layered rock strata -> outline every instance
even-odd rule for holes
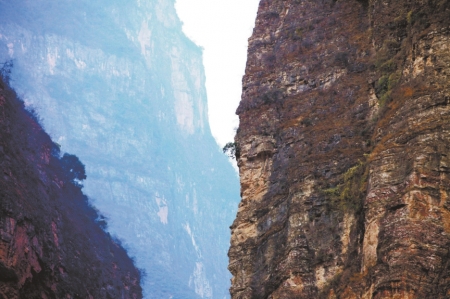
[[[233,298],[446,298],[450,295],[450,210],[449,201],[450,93],[449,86],[450,64],[449,21],[450,5],[449,1],[363,1],[261,0],[253,36],[249,40],[248,58],[241,102],[237,112],[240,118],[240,125],[236,136],[242,200],[232,228],[229,269],[233,275],[231,293]]]
[[[92,207],[88,204],[88,200],[81,190],[80,180],[85,178],[84,167],[75,156],[65,155],[60,159],[59,148],[41,128],[35,115],[24,110],[23,102],[18,101],[15,94],[4,82],[0,80],[0,281],[0,299],[61,298],[112,298],[133,299],[142,298],[142,291],[140,285],[140,274],[123,248],[100,228],[103,221]]]

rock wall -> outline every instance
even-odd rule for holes
[[[88,198],[81,192],[80,179],[85,178],[84,167],[75,156],[65,155],[60,159],[59,148],[42,129],[34,114],[27,112],[14,93],[4,81],[0,79],[0,266],[0,299],[57,298],[112,298],[133,299],[142,298],[142,290],[140,286],[140,274],[123,248],[100,228],[104,224],[96,211],[88,203]]]
[[[231,292],[232,298],[445,298],[450,295],[449,165],[450,62],[449,21],[450,5],[449,1],[359,1],[261,0],[254,32],[249,41],[248,58],[241,102],[237,112],[241,122],[236,136],[242,199],[232,229],[229,270],[233,274]]]

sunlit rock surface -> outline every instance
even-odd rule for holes
[[[232,298],[296,298],[366,298],[450,298],[450,179],[449,174],[450,118],[450,2],[435,0],[426,1],[338,0],[261,0],[255,28],[249,42],[247,66],[244,78],[242,100],[238,109],[240,124],[236,137],[242,196],[238,213],[232,228],[229,269],[233,273],[231,292]]]
[[[108,219],[108,231],[118,236],[136,259],[137,265],[146,272],[143,282],[144,298],[223,298],[228,296],[229,278],[226,253],[229,243],[229,227],[236,211],[239,194],[238,181],[235,173],[210,134],[201,50],[182,34],[180,22],[174,10],[174,1],[167,0],[151,1],[31,1],[0,1],[0,61],[13,61],[11,83],[26,104],[35,108],[45,128],[63,150],[77,155],[86,166],[87,178],[84,189],[95,205]]]

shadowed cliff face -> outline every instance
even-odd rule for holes
[[[450,127],[448,120],[450,109],[449,77],[450,73],[449,23],[450,4],[446,1],[311,1],[305,0],[271,1],[261,0],[254,33],[249,41],[248,58],[241,103],[237,111],[240,118],[240,126],[236,138],[239,150],[238,164],[240,171],[242,200],[232,230],[229,270],[233,273],[231,292],[233,298],[447,298],[450,293],[449,247],[450,219],[448,198]]]
[[[123,248],[98,226],[98,213],[88,205],[87,198],[81,191],[79,181],[85,178],[83,164],[74,156],[65,154],[60,160],[59,146],[54,144],[38,123],[33,115],[25,111],[23,105],[6,83],[0,80],[0,272],[0,299],[31,298],[142,298],[142,291],[140,285],[140,275]]]

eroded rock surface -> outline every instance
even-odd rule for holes
[[[63,298],[84,298],[88,299],[107,298],[137,299],[142,297],[139,272],[123,248],[100,228],[102,220],[95,210],[89,205],[87,197],[82,193],[79,180],[84,178],[84,167],[75,156],[67,155],[60,159],[59,148],[42,129],[34,115],[25,111],[23,103],[17,100],[15,93],[0,79],[0,299]]]
[[[249,40],[248,58],[241,102],[237,112],[241,120],[237,138],[242,200],[232,230],[229,270],[233,273],[231,292],[233,298],[447,298],[450,294],[450,209],[449,202],[450,92],[449,88],[450,64],[450,1],[426,1],[286,0],[261,0],[253,36]]]

